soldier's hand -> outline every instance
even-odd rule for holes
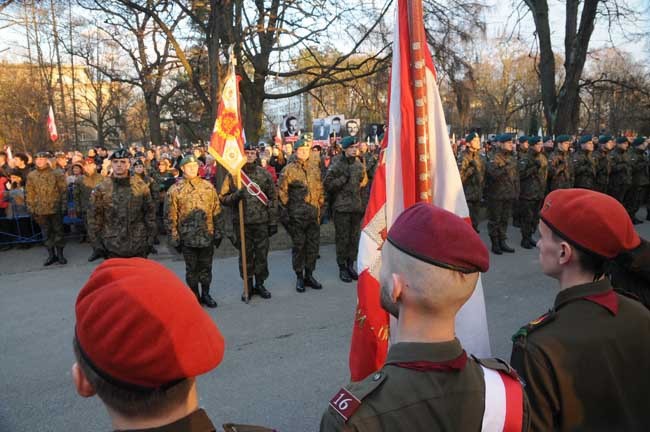
[[[215,236],[213,241],[214,243],[215,248],[219,248],[220,245],[222,241],[222,236]]]
[[[239,201],[240,200],[244,198],[247,192],[247,188],[243,187],[242,188],[238,190],[234,193],[235,199]]]
[[[268,234],[270,238],[278,232],[278,226],[276,225],[269,225],[268,230]]]

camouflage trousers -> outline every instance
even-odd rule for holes
[[[247,265],[247,277],[251,279],[254,275],[257,282],[263,282],[269,277],[268,262],[269,242],[268,228],[268,224],[263,224],[246,224],[244,228],[245,232],[246,253]],[[239,267],[240,277],[243,277],[243,273],[240,234],[240,228],[238,223],[234,223],[233,228],[236,238],[235,247],[240,250],[239,257]]]
[[[357,212],[335,212],[334,217],[335,233],[336,255],[337,263],[339,267],[347,267],[348,261],[353,262],[356,258],[360,234],[360,224],[363,217],[363,213]]]
[[[520,199],[519,202],[521,214],[521,218],[520,222],[521,226],[521,234],[523,239],[527,239],[531,238],[536,229],[539,222],[539,212],[541,208],[542,200],[534,200]]]
[[[475,230],[478,230],[478,226],[480,221],[480,201],[467,201],[471,222]]]
[[[198,291],[198,284],[200,284],[204,294],[208,293],[212,278],[212,262],[214,250],[214,245],[208,247],[200,248],[182,246],[182,252],[185,263],[186,271],[186,282],[190,288]]]
[[[63,219],[61,214],[51,214],[49,215],[34,215],[34,219],[41,228],[44,238],[44,244],[47,248],[60,247],[65,247],[64,230]]]
[[[508,222],[512,212],[513,200],[495,200],[493,199],[488,201],[488,228],[489,236],[494,239],[503,240],[507,238],[507,232]]]
[[[619,201],[625,208],[628,213],[632,217],[634,213],[634,209],[636,202],[636,190],[630,185],[618,185],[613,187],[610,187],[611,193],[610,195]]]
[[[315,269],[317,257],[319,252],[320,234],[320,227],[318,218],[312,218],[300,219],[291,217],[287,226],[293,244],[292,249],[292,265],[295,272],[302,272],[303,270],[312,271]]]
[[[647,209],[650,209],[650,206],[647,206],[650,190],[650,186],[645,185],[643,186],[636,186],[635,193],[635,201],[633,211],[633,215],[636,215],[642,206],[646,205]]]

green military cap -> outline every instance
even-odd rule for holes
[[[131,155],[130,154],[127,149],[119,149],[115,151],[114,151],[109,158],[109,160],[120,159],[129,159]]]
[[[556,137],[556,141],[557,143],[568,142],[572,141],[572,137],[570,135],[566,134],[561,134]]]
[[[584,144],[592,141],[592,135],[588,135],[590,134],[586,135],[582,135],[579,139],[579,144]]]
[[[608,135],[600,135],[599,138],[599,142],[600,144],[604,144],[612,140],[612,137]]]
[[[466,142],[469,142],[478,137],[478,134],[476,132],[472,132],[466,136],[465,139]]]
[[[349,136],[343,138],[340,143],[341,146],[344,150],[353,145],[358,143],[358,141],[357,137]]]
[[[496,137],[496,141],[503,143],[505,142],[512,141],[512,135],[507,133],[503,133],[505,134],[501,134]]]
[[[538,136],[529,136],[528,138],[528,142],[530,145],[534,145],[542,141],[542,137]]]
[[[184,157],[179,164],[178,167],[181,168],[185,165],[191,163],[198,163],[198,161],[194,155],[188,155]]]
[[[524,135],[523,135],[518,138],[518,142],[521,143],[528,142],[529,137]]]
[[[48,158],[52,157],[51,153],[49,151],[41,150],[35,154],[35,158]]]
[[[646,140],[647,138],[643,136],[638,136],[632,143],[633,146],[639,146],[646,142]]]
[[[616,143],[619,144],[625,143],[629,143],[629,142],[628,138],[624,136],[621,136],[616,139]]]
[[[307,147],[309,148],[311,144],[312,143],[305,140],[306,139],[301,138],[294,143],[294,150],[296,150],[299,148],[303,147]]]

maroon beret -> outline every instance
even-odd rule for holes
[[[489,255],[486,247],[472,227],[471,223],[448,211],[427,203],[418,203],[403,212],[396,220],[388,232],[387,240],[398,249],[407,254],[422,261],[441,267],[465,273],[486,272],[489,267]]]
[[[200,375],[216,367],[223,359],[225,343],[220,331],[207,313],[203,310],[190,290],[172,271],[153,261],[141,258],[121,259],[108,259],[97,267],[79,294],[76,303],[76,340],[82,356],[93,370],[109,382],[129,389],[142,390],[165,388],[183,379]]]
[[[546,198],[540,212],[540,217],[556,234],[586,251],[608,259],[614,258],[621,253],[638,247],[641,241],[626,210],[616,199],[601,193],[585,189],[559,189],[550,193]]]

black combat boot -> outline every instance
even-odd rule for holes
[[[59,261],[56,255],[55,250],[54,248],[47,248],[48,253],[48,257],[46,261],[44,262],[44,266],[49,266]]]
[[[520,244],[522,248],[527,249],[531,249],[535,246],[533,246],[531,241],[530,241],[529,237],[523,237]]]
[[[305,283],[302,272],[296,272],[297,277],[296,286],[296,291],[302,293],[306,292],[305,291]]]
[[[346,265],[343,265],[339,266],[339,276],[340,280],[346,283],[348,283],[352,282],[352,278],[350,274],[349,275],[349,270]]]
[[[202,294],[200,302],[201,303],[209,308],[216,308],[217,306],[217,302],[210,296],[209,291],[209,286],[203,286],[203,284],[201,284],[202,292]]]
[[[355,268],[354,264],[354,260],[348,260],[348,270],[350,277],[354,280],[358,280],[358,274]]]
[[[102,254],[96,249],[93,249],[91,256],[88,258],[88,262],[92,262],[98,259],[102,258]]]
[[[256,276],[255,293],[257,294],[264,299],[268,299],[271,298],[271,294],[266,288],[264,285],[264,280]]]
[[[491,237],[491,251],[495,254],[500,255],[504,252],[501,249],[499,241],[494,237]]]
[[[67,259],[64,257],[63,252],[63,247],[58,247],[56,248],[57,254],[58,262],[63,265],[67,264]]]
[[[309,286],[313,289],[318,290],[322,289],[322,285],[314,278],[311,270],[306,270],[305,273],[305,278],[304,282],[305,286]]]
[[[514,253],[516,251],[507,244],[505,239],[501,239],[503,240],[500,240],[499,245],[502,252],[510,253]]]

